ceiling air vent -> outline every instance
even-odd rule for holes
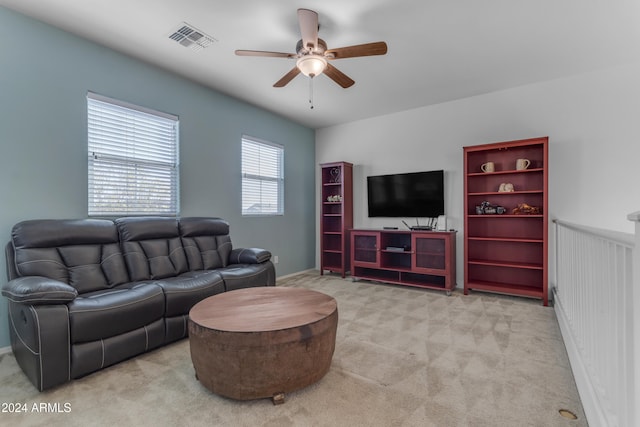
[[[196,50],[199,50],[207,47],[217,40],[192,26],[184,22],[179,25],[178,29],[169,35],[169,38],[177,42],[183,46]]]

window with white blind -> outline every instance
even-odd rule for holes
[[[284,151],[282,146],[243,135],[242,140],[242,215],[283,215],[284,211],[283,190],[284,183],[283,170],[283,161]]]
[[[158,215],[178,216],[179,209],[178,117],[129,104],[92,93],[87,94],[88,119],[88,215],[93,216]]]

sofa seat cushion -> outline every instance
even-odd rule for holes
[[[72,343],[88,342],[107,338],[142,327],[162,318],[164,314],[165,300],[162,288],[152,283],[136,283],[123,285],[115,288],[79,295],[75,300],[68,304],[70,324],[70,333]]]
[[[244,288],[263,286],[269,286],[275,283],[273,264],[269,262],[261,264],[234,264],[227,267],[217,270],[221,275],[225,284],[225,290],[228,291]]]
[[[213,295],[224,292],[224,282],[219,272],[202,270],[185,273],[177,277],[163,279],[153,282],[163,289],[165,296],[165,316],[170,317],[188,314],[193,305],[206,298]]]

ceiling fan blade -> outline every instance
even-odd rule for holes
[[[296,66],[286,74],[278,81],[272,86],[277,87],[283,87],[288,84],[291,80],[297,76],[300,72],[299,68]]]
[[[318,46],[318,14],[314,11],[307,9],[301,9],[303,8],[297,10],[301,36],[302,36],[303,46],[311,50]]]
[[[385,42],[381,41],[382,42],[376,42],[339,48],[333,49],[329,49],[325,52],[325,56],[329,59],[338,59],[356,57],[379,55],[383,55],[387,53],[387,46]]]
[[[328,63],[325,69],[324,73],[338,84],[344,88],[347,88],[353,85],[356,82],[350,78],[335,67]]]
[[[235,54],[239,56],[252,56],[271,57],[294,58],[298,55],[291,53],[273,52],[267,51],[245,50],[235,50]]]

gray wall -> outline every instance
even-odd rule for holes
[[[136,104],[178,115],[180,119],[181,193],[181,216],[218,216],[229,220],[234,247],[255,246],[267,248],[280,257],[276,272],[280,276],[314,267],[315,245],[314,179],[315,175],[314,131],[275,115],[44,24],[0,7],[0,226],[0,242],[8,241],[12,225],[22,220],[41,218],[82,218],[87,216],[86,92],[90,91]],[[276,217],[241,217],[240,138],[243,133],[281,144],[285,150],[285,215]],[[0,297],[0,348],[9,346],[6,299]],[[0,283],[4,282],[6,275],[4,263],[0,263]]]

